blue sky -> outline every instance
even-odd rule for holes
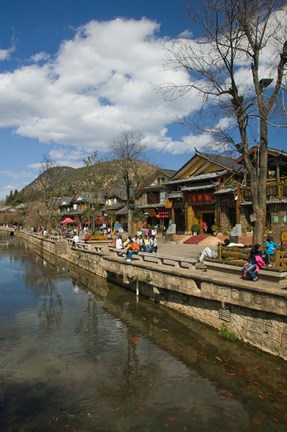
[[[194,153],[194,147],[203,148],[210,138],[205,134],[193,138],[189,130],[174,123],[176,117],[181,118],[192,110],[199,109],[200,103],[194,95],[181,100],[168,101],[155,89],[163,80],[163,66],[166,61],[166,53],[162,46],[188,30],[195,36],[197,28],[191,28],[191,23],[185,16],[186,0],[0,0],[0,137],[1,147],[0,170],[0,200],[12,190],[20,190],[38,176],[43,155],[49,155],[57,164],[78,167],[83,165],[83,159],[95,149],[101,154],[108,150],[109,145],[124,129],[135,129],[141,131],[145,137],[150,161],[168,169],[179,169]],[[284,148],[286,132],[277,130],[271,133],[272,145]],[[178,80],[179,72],[169,70],[165,77],[170,80]]]

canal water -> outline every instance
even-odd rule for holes
[[[0,432],[23,432],[68,431],[72,432],[155,431],[233,432],[253,431],[263,432],[287,431],[287,416],[286,363],[241,344],[227,341],[212,330],[144,299],[137,301],[135,295],[52,257],[42,257],[18,238],[0,237]]]

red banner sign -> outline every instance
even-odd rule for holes
[[[169,212],[167,211],[160,211],[157,215],[156,217],[159,218],[163,219],[164,218],[168,218],[169,216]]]
[[[198,193],[196,194],[192,194],[188,195],[188,202],[193,203],[209,203],[214,201],[214,195],[211,193]]]

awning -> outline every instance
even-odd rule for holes
[[[148,213],[149,217],[156,217],[157,215],[154,209],[152,208],[147,208],[146,210],[145,208],[145,213]]]
[[[76,221],[68,217],[63,220],[59,222],[62,224],[63,223],[69,223],[67,224],[76,223],[78,222],[74,222]]]

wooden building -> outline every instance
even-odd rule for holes
[[[167,203],[166,207],[169,209],[172,223],[176,225],[176,229],[177,233],[192,232],[192,228],[194,224],[199,224],[199,233],[203,233],[203,222],[207,223],[209,233],[212,233],[212,227],[216,226],[222,231],[229,230],[236,224],[240,223],[240,213],[238,197],[238,191],[243,179],[243,167],[231,158],[213,154],[203,153],[196,150],[195,155],[181,168],[172,177],[166,184],[167,188]]]

